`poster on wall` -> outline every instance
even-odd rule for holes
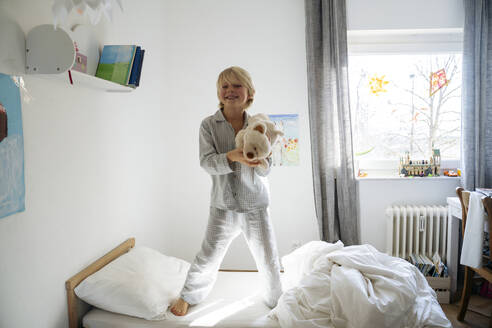
[[[23,135],[20,94],[20,90],[11,77],[0,73],[0,218],[25,210],[24,158]]]
[[[299,166],[299,129],[298,114],[282,114],[280,115],[269,115],[269,117],[284,134],[274,146],[272,152],[272,162],[273,166]]]

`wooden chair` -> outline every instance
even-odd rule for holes
[[[472,279],[475,273],[485,279],[490,283],[492,283],[492,270],[485,267],[480,268],[476,268],[465,266],[464,288],[462,294],[458,316],[457,317],[458,321],[463,321],[465,316],[471,294],[472,284]],[[460,201],[462,209],[462,234],[464,235],[467,218],[468,209],[470,197],[470,192],[460,187],[455,189]],[[492,233],[492,197],[484,197],[483,201],[484,207],[488,215],[489,229]],[[489,238],[489,249],[492,253],[492,238]],[[492,315],[489,321],[489,327],[492,327]]]

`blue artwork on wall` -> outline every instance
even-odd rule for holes
[[[11,77],[0,73],[0,218],[25,210],[24,158],[22,120],[20,94],[20,90]]]

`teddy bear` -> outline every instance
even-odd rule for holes
[[[259,167],[266,169],[268,168],[268,162],[266,159],[271,153],[273,145],[277,142],[279,137],[284,135],[284,133],[276,127],[274,123],[270,120],[268,116],[264,114],[258,114],[251,116],[248,120],[248,126],[237,133],[235,140],[237,148],[243,148],[243,154],[246,159],[250,161],[260,161]]]

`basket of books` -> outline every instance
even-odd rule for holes
[[[450,295],[451,279],[448,275],[448,271],[446,265],[442,261],[438,253],[436,252],[431,259],[427,256],[423,254],[411,254],[407,260],[418,268],[426,278],[430,286],[436,293],[437,299],[439,303],[446,304],[450,304]]]

